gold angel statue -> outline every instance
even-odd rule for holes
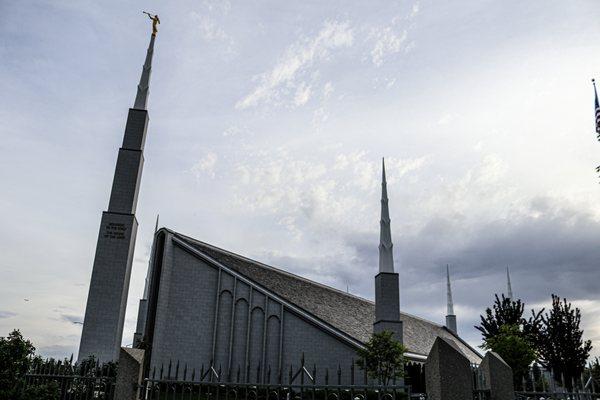
[[[157,29],[157,25],[160,24],[160,20],[158,16],[159,15],[153,15],[147,12],[143,11],[144,14],[148,15],[148,16],[152,21],[152,35],[155,36],[158,30]]]

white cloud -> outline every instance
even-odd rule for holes
[[[389,26],[379,27],[372,28],[369,36],[374,43],[370,53],[372,63],[377,67],[381,66],[386,58],[401,51],[408,52],[416,46],[414,40],[409,42],[408,37],[409,30],[414,26],[414,20],[418,14],[420,9],[419,0],[412,5],[410,12],[404,17],[397,16],[393,18]],[[398,26],[401,21],[406,21],[405,27],[401,29]]]
[[[293,232],[296,238],[299,232],[312,231],[316,236],[332,230],[338,232],[360,230],[372,219],[364,213],[365,208],[376,206],[377,200],[372,203],[365,202],[366,198],[378,196],[375,192],[380,186],[381,163],[380,158],[374,158],[364,151],[354,151],[321,158],[315,154],[307,155],[292,154],[286,149],[281,148],[273,151],[261,151],[242,161],[234,167],[237,174],[235,188],[235,209],[270,216],[284,225],[288,232]],[[390,183],[398,180],[409,174],[416,172],[426,164],[427,157],[402,159],[392,158],[386,161]]]
[[[383,64],[384,58],[392,54],[398,53],[402,48],[403,44],[407,41],[408,34],[407,30],[404,30],[400,33],[396,33],[391,27],[374,29],[371,34],[375,41],[374,45],[371,51],[371,57],[372,61],[375,66],[380,66]]]
[[[307,103],[311,96],[311,86],[304,83],[303,83],[298,86],[296,93],[294,97],[294,105],[297,106],[301,106]]]
[[[215,176],[215,171],[214,169],[218,159],[218,157],[214,152],[209,152],[198,161],[191,167],[190,171],[198,180],[201,176],[206,175],[212,178],[216,177]]]
[[[411,13],[409,15],[409,19],[414,19],[418,14],[420,10],[420,2],[418,1],[416,1],[413,5],[411,9]]]
[[[232,52],[235,41],[216,20],[208,15],[195,12],[190,13],[190,17],[195,25],[198,33],[203,40],[207,42],[225,44],[225,52]]]
[[[333,92],[334,88],[332,83],[330,82],[328,82],[324,85],[323,90],[323,98],[328,98]]]
[[[223,14],[227,14],[229,13],[231,9],[231,5],[230,1],[226,0],[204,0],[203,4],[206,9],[210,12],[218,11]]]
[[[455,115],[451,113],[447,112],[441,116],[437,122],[438,125],[442,126],[447,125],[454,121],[455,117]]]
[[[236,124],[228,126],[222,133],[222,136],[225,137],[236,136],[242,134],[252,134],[251,130],[246,126],[242,125],[234,125]]]
[[[256,106],[262,103],[268,103],[282,96],[288,88],[298,86],[295,82],[298,76],[316,63],[327,59],[331,54],[332,50],[353,46],[353,32],[348,22],[328,21],[314,37],[302,40],[294,44],[287,49],[284,55],[270,71],[259,76],[260,83],[252,92],[237,102],[236,108],[243,109]]]

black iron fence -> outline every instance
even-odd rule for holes
[[[411,363],[406,365],[403,378],[393,373],[384,385],[380,380],[371,378],[353,362],[348,367],[348,371],[343,371],[340,365],[334,372],[327,369],[318,369],[316,365],[307,366],[302,358],[300,364],[295,367],[291,366],[286,371],[282,369],[274,370],[269,367],[264,370],[259,365],[251,370],[247,367],[243,369],[239,367],[231,371],[224,371],[215,365],[201,366],[199,370],[177,362],[170,362],[166,365],[154,366],[140,388],[140,398],[148,400],[177,399],[194,400],[198,399],[233,400],[374,400],[427,399],[424,393],[415,392],[407,381],[414,381],[419,385],[424,383],[424,371],[421,366]],[[346,382],[343,376],[350,376],[350,381]]]
[[[491,393],[489,389],[483,372],[477,364],[471,364],[471,368],[473,387],[473,400],[487,400],[491,399]]]
[[[516,396],[517,400],[548,400],[552,399],[571,400],[600,400],[600,386],[597,381],[593,378],[591,365],[577,380],[573,377],[569,379],[565,378],[564,374],[555,373],[551,370],[547,370],[538,365],[534,365],[523,377],[521,383],[516,388]]]
[[[25,384],[30,387],[54,384],[58,385],[59,400],[112,400],[114,396],[116,377],[116,365],[112,363],[101,365],[92,361],[87,361],[83,362],[78,365],[72,364],[72,358],[68,361],[47,361],[34,364],[33,369],[25,376]]]
[[[268,367],[264,372],[260,366],[242,372],[240,368],[226,373],[211,364],[196,370],[178,362],[173,362],[153,368],[139,387],[139,397],[143,400],[402,400],[425,400],[425,369],[422,363],[409,362],[404,367],[403,377],[392,376],[384,385],[380,380],[371,378],[353,362],[344,370],[340,365],[336,370],[318,369],[316,365],[307,366],[302,358],[300,364],[285,371],[281,370],[275,371]],[[59,400],[114,400],[117,366],[111,363],[102,365],[89,360],[77,365],[70,360],[35,362],[25,381],[26,386],[42,386],[51,384],[59,388]],[[568,383],[563,374],[555,374],[535,364],[523,377],[521,384],[516,386],[515,400],[600,400],[600,384],[593,378],[591,366],[577,379],[572,378]],[[471,369],[473,384],[473,400],[487,400],[492,397],[485,376],[478,365],[472,364]],[[350,377],[349,383],[344,377]]]
[[[591,372],[593,367],[586,369],[578,379],[571,378],[568,382],[562,374],[556,374],[552,371],[546,370],[539,365],[533,365],[524,375],[520,384],[516,385],[515,390],[515,400],[600,400],[600,387]],[[478,365],[473,364],[471,367],[473,376],[473,400],[486,400],[491,398],[491,394],[483,372]]]
[[[240,368],[234,371],[223,372],[221,368],[210,364],[197,370],[177,362],[173,362],[153,368],[139,388],[140,399],[151,400],[323,400],[426,400],[424,371],[423,364],[409,362],[405,365],[403,377],[393,377],[384,385],[371,378],[353,361],[346,371],[340,366],[334,371],[306,365],[303,358],[299,365],[286,371],[274,371],[269,367],[263,372],[260,365],[252,370],[248,369],[242,372]],[[35,364],[26,377],[26,385],[31,386],[54,384],[58,387],[60,400],[114,400],[117,366],[113,363],[101,365],[90,360],[74,365],[71,360],[62,361],[46,361]],[[349,373],[350,381],[346,382],[342,377]]]

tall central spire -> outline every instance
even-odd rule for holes
[[[122,145],[119,150],[108,208],[102,216],[87,301],[79,351],[79,361],[93,356],[101,362],[114,361],[118,360],[122,338],[130,279],[138,224],[135,216],[144,160],[143,153],[146,137],[148,122],[147,104],[153,51],[156,31],[154,27],[147,52],[133,108],[129,109]],[[154,26],[159,21],[157,16],[151,17]]]
[[[381,207],[380,232],[379,257],[379,272],[387,272],[392,273],[394,272],[393,251],[393,245],[391,235],[391,222],[389,214],[389,210],[387,190],[387,186],[384,159],[382,159],[382,184]]]
[[[151,73],[153,53],[154,49],[154,44],[156,35],[152,34],[148,48],[139,83],[137,87],[137,92],[133,108],[140,110],[146,110],[149,92],[149,86]]]

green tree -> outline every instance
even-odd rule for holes
[[[523,334],[518,325],[502,325],[497,334],[486,339],[481,347],[487,350],[490,350],[496,353],[512,368],[515,387],[519,387],[522,381],[527,375],[530,366],[536,358],[536,354],[533,345],[526,335]]]
[[[396,378],[404,376],[404,355],[406,348],[398,341],[393,338],[393,333],[389,331],[384,331],[379,333],[375,333],[365,345],[365,349],[361,349],[357,351],[359,358],[357,363],[362,370],[366,370],[369,377],[376,380],[381,384],[388,385]]]
[[[519,327],[520,333],[523,337],[527,337],[530,342],[534,344],[537,343],[537,339],[541,328],[542,321],[541,316],[543,309],[537,313],[533,310],[531,310],[532,315],[527,319],[523,317],[525,305],[520,299],[513,300],[502,295],[501,299],[495,294],[495,301],[493,307],[486,309],[485,315],[480,316],[481,322],[479,326],[474,327],[481,332],[484,342],[489,339],[494,337],[499,334],[502,326],[515,326]]]
[[[35,348],[29,340],[24,340],[19,330],[15,330],[6,337],[0,337],[0,398],[5,399],[17,398],[18,392],[22,390],[23,383],[22,379],[30,367],[31,358],[35,352]]]
[[[590,340],[583,341],[583,331],[580,327],[581,313],[578,308],[573,308],[566,298],[561,300],[558,296],[552,294],[552,308],[542,316],[543,325],[539,337],[538,350],[542,364],[553,371],[555,379],[570,389],[573,381],[577,381],[583,372],[592,347]]]
[[[0,337],[0,399],[23,400],[49,400],[58,399],[58,387],[55,383],[33,386],[25,386],[25,376],[35,359],[34,356],[35,348],[29,340],[24,339],[22,335],[18,330],[15,330],[6,337]]]

